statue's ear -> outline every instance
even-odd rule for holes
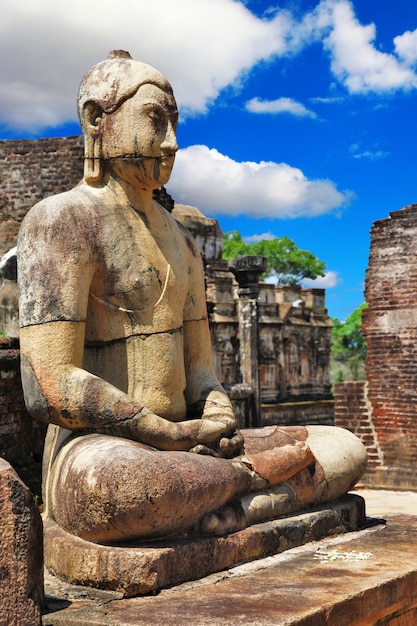
[[[102,147],[101,126],[103,111],[101,107],[94,101],[87,101],[83,107],[81,114],[81,123],[83,130],[85,143],[84,166],[84,177],[86,182],[90,184],[100,183],[102,177],[103,171],[101,160],[102,154]]]
[[[100,127],[102,119],[103,114],[103,110],[97,102],[91,101],[87,101],[84,105],[82,110],[81,117],[81,124],[84,132],[88,132],[96,134]]]

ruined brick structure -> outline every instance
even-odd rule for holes
[[[262,284],[258,301],[259,339],[257,349],[259,366],[260,396],[262,404],[262,423],[288,423],[299,424],[314,423],[331,424],[333,420],[333,405],[328,374],[331,324],[326,311],[324,290],[274,286]],[[15,245],[20,223],[31,206],[44,197],[72,188],[81,179],[83,172],[83,144],[81,136],[49,139],[8,141],[0,141],[0,257]],[[247,419],[250,390],[242,384],[239,350],[240,341],[237,284],[225,261],[221,259],[223,242],[223,235],[217,221],[206,217],[193,207],[177,205],[173,214],[194,233],[202,253],[205,265],[208,309],[216,370],[221,381],[228,387],[241,415],[241,425],[251,425]],[[3,281],[0,296],[0,326],[16,324],[16,319],[11,319],[9,310],[1,305],[15,297],[12,284]],[[20,436],[14,426],[9,430],[3,418],[0,424],[0,455],[10,458],[7,448],[13,449],[13,432]],[[158,199],[168,210],[172,210],[173,200],[166,194],[159,194]],[[31,430],[24,421],[24,427],[30,437]]]
[[[377,468],[381,466],[381,450],[378,437],[372,417],[372,408],[369,401],[368,396],[369,385],[368,381],[350,381],[335,384],[334,405],[335,417],[335,421],[337,425],[349,430],[358,436],[366,447],[368,455],[368,464],[367,469],[369,476]]]
[[[20,375],[20,366],[19,349],[0,344],[0,457],[12,463],[35,495],[40,496],[40,473],[44,438],[46,431],[46,426],[33,421],[26,409],[24,401]]]
[[[47,196],[64,191],[72,187],[81,179],[83,170],[82,160],[83,150],[83,142],[81,137],[69,137],[65,138],[49,138],[34,140],[0,141],[0,257],[15,245],[20,224],[29,209],[37,202]]]
[[[375,222],[373,226],[365,294],[368,306],[363,315],[363,329],[367,343],[366,373],[367,383],[347,383],[336,386],[335,401],[335,420],[338,425],[349,427],[348,421],[354,419],[356,432],[362,437],[370,453],[370,464],[365,481],[376,487],[396,488],[417,490],[417,360],[417,205],[412,205],[390,214],[388,218]]]

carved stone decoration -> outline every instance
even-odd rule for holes
[[[239,296],[243,298],[256,299],[259,293],[259,284],[260,276],[267,271],[267,261],[266,257],[253,255],[249,255],[247,256],[237,257],[229,262],[229,267],[233,274],[234,274],[239,285]]]

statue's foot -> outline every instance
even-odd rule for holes
[[[252,492],[240,497],[240,501],[242,505],[248,525],[263,522],[300,511],[313,505],[320,505],[336,500],[348,492],[361,477],[366,467],[366,450],[361,442],[355,435],[348,431],[337,427],[315,425],[306,427],[307,436],[305,448],[296,445],[291,448],[295,454],[311,452],[315,460],[287,480],[258,492]]]
[[[306,427],[308,432],[307,442],[323,474],[324,480],[313,497],[316,503],[329,502],[338,498],[349,491],[361,477],[366,469],[367,459],[367,452],[361,441],[351,431],[332,426],[313,425]]]
[[[232,501],[214,512],[206,514],[202,519],[199,526],[199,533],[205,535],[220,535],[241,530],[247,526],[247,524],[244,512],[240,503],[235,501]]]
[[[294,441],[294,443],[288,444],[281,447],[262,451],[258,453],[251,453],[247,451],[245,456],[247,457],[251,468],[255,473],[266,481],[270,486],[282,483],[290,478],[313,463],[315,459],[308,445],[303,441]]]

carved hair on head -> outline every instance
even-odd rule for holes
[[[80,119],[82,121],[82,113],[86,104],[91,101],[99,105],[102,110],[107,113],[112,113],[125,101],[134,95],[143,84],[152,84],[173,96],[171,86],[164,76],[157,70],[151,66],[141,62],[133,60],[128,51],[116,50],[110,52],[107,59],[98,63],[89,70],[81,82],[78,95],[78,108]]]
[[[121,50],[112,50],[106,60],[100,62],[91,68],[84,77],[79,88],[78,99],[78,111],[81,125],[85,139],[85,180],[90,183],[96,183],[100,181],[102,175],[101,160],[101,137],[91,132],[91,127],[84,114],[87,109],[100,111],[110,114],[116,111],[125,101],[134,96],[141,86],[145,84],[151,84],[157,86],[166,93],[173,96],[171,85],[161,73],[151,66],[141,62],[133,60],[129,52]]]

